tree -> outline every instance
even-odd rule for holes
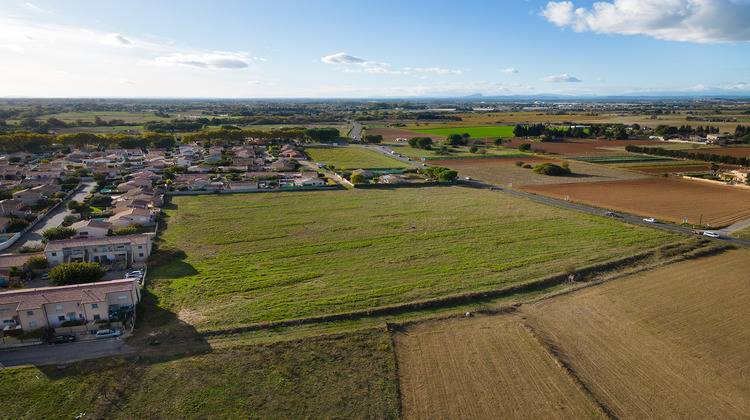
[[[69,210],[74,211],[78,211],[78,210],[81,206],[83,204],[74,200],[72,200],[68,202],[67,207]]]
[[[528,143],[522,143],[518,146],[518,150],[521,151],[528,151],[531,149],[531,145]]]
[[[534,173],[553,176],[557,176],[566,175],[570,173],[570,171],[565,169],[560,166],[548,162],[544,162],[534,166],[533,171]]]
[[[719,171],[720,167],[716,162],[711,162],[709,166],[709,170],[711,174],[715,174]]]
[[[65,263],[53,269],[49,274],[50,284],[57,286],[65,285],[89,283],[93,283],[98,281],[106,274],[106,270],[97,263],[85,262],[73,262],[69,263]]]
[[[376,144],[381,143],[383,139],[382,135],[365,135],[362,140],[366,143]]]
[[[43,269],[47,268],[49,264],[45,256],[35,256],[29,258],[24,264],[24,268],[39,269]]]
[[[457,146],[466,145],[467,141],[462,135],[458,134],[451,134],[446,137],[445,144],[450,145]]]
[[[363,184],[367,182],[365,175],[361,173],[355,173],[351,175],[350,180],[353,184]]]
[[[99,207],[107,207],[111,205],[113,199],[110,196],[98,194],[94,194],[89,200],[89,204],[92,206]]]
[[[439,181],[440,182],[451,182],[455,180],[458,175],[457,171],[444,167],[435,166],[431,166],[424,169],[423,173],[431,178]]]
[[[497,146],[501,146],[506,141],[502,138],[497,138],[493,140],[493,145]]]
[[[408,140],[408,144],[413,148],[425,149],[427,150],[431,149],[432,143],[432,139],[428,137],[413,137]]]
[[[60,240],[69,238],[73,236],[77,233],[75,229],[69,227],[65,227],[61,226],[62,227],[58,227],[45,230],[42,234],[42,237],[48,240]]]
[[[479,149],[477,146],[472,146],[469,150],[470,153],[477,153]]]
[[[137,234],[138,232],[138,227],[134,225],[130,226],[124,226],[120,228],[113,230],[112,233],[115,236],[122,236],[126,235]]]
[[[9,233],[14,233],[19,232],[27,227],[30,223],[30,222],[24,219],[14,218],[9,222],[7,229],[5,230]]]

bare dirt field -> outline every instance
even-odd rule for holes
[[[575,183],[588,183],[606,181],[643,179],[652,177],[651,175],[599,165],[575,162],[568,162],[573,174],[569,176],[549,176],[536,174],[530,169],[521,168],[507,162],[493,165],[477,162],[484,159],[472,159],[473,165],[467,165],[466,162],[446,163],[446,161],[436,161],[435,163],[441,166],[448,166],[458,171],[460,176],[468,176],[476,180],[498,186],[507,187],[511,184],[515,187],[523,186],[564,184]],[[513,163],[518,160],[535,165],[534,159],[544,159],[536,157],[534,158],[511,158]]]
[[[399,138],[404,138],[408,139],[414,137],[428,137],[436,141],[441,141],[445,140],[445,136],[429,134],[424,134],[412,131],[404,130],[393,128],[383,127],[385,128],[371,128],[366,130],[366,135],[382,135],[385,142],[392,142]]]
[[[521,324],[517,316],[479,316],[475,318],[451,319],[412,326],[394,336],[396,348],[402,403],[402,415],[404,419],[479,419],[515,418],[580,419],[603,417],[598,407],[567,373]]]
[[[443,159],[433,160],[427,159],[426,163],[433,165],[452,167],[486,165],[501,165],[514,164],[519,161],[521,161],[534,165],[539,163],[548,162],[559,164],[561,160],[557,159],[548,158],[537,156],[523,156],[525,157],[489,158],[478,158],[472,159],[468,158],[462,159]]]
[[[527,186],[520,188],[525,191],[562,199],[568,195],[570,200],[600,207],[678,223],[682,223],[683,218],[688,218],[688,223],[698,224],[702,216],[703,225],[709,224],[713,227],[724,226],[750,217],[750,190],[693,180],[655,177],[645,179],[625,181]]]
[[[561,142],[537,142],[519,138],[512,138],[511,142],[505,144],[505,148],[516,148],[522,143],[528,143],[535,149],[542,153],[568,155],[589,155],[622,154],[622,151],[614,150],[610,150],[613,148],[621,148],[628,145],[645,146],[656,146],[663,145],[664,142],[645,140],[595,140],[573,139],[567,139]]]
[[[709,172],[709,164],[701,164],[696,162],[696,165],[675,165],[653,166],[629,166],[625,165],[619,166],[620,168],[640,172],[653,174],[670,173],[681,173],[704,172]],[[741,167],[736,165],[719,164],[720,169],[725,170],[739,169]]]
[[[733,250],[716,256],[672,264],[519,308],[527,323],[541,340],[585,386],[596,401],[614,418],[711,418],[734,419],[746,418],[750,412],[750,379],[747,372],[750,360],[747,344],[750,340],[750,272],[747,267],[750,250]]]
[[[737,157],[750,157],[750,147],[739,147],[735,148],[715,148],[695,150],[689,149],[683,150],[681,151],[693,153],[694,152],[706,153],[707,154],[725,155]]]

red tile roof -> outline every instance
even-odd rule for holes
[[[40,309],[45,304],[78,301],[82,303],[91,303],[104,302],[108,293],[131,291],[136,287],[137,279],[132,278],[93,283],[54,287],[27,289],[23,289],[0,293],[0,304],[18,304],[17,311],[36,309]]]

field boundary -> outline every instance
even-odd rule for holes
[[[581,282],[587,276],[616,269],[621,269],[652,257],[667,256],[681,252],[685,253],[703,246],[705,242],[695,242],[688,240],[655,248],[650,250],[626,257],[591,265],[577,270],[573,279],[569,273],[562,273],[501,288],[475,292],[469,292],[437,298],[410,302],[402,304],[348,312],[252,324],[236,327],[199,331],[204,336],[215,336],[304,325],[353,320],[376,316],[386,316],[421,310],[471,303],[478,300],[496,298],[507,296],[517,293],[553,286],[567,282]]]

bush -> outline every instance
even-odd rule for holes
[[[362,184],[367,182],[366,177],[361,173],[355,173],[351,175],[350,180],[353,184]]]
[[[14,233],[19,232],[27,227],[30,223],[29,221],[22,219],[15,218],[10,221],[6,230],[9,233]]]
[[[57,286],[97,282],[106,274],[106,270],[97,263],[79,262],[66,263],[54,268],[49,274],[50,284]]]
[[[107,207],[111,205],[113,199],[109,196],[98,194],[92,196],[89,200],[89,205],[96,207]]]
[[[548,162],[544,162],[537,165],[532,169],[534,173],[552,176],[558,176],[570,174],[570,170],[566,170],[562,167]]]
[[[521,151],[528,151],[531,149],[531,145],[528,143],[522,143],[518,146],[518,150]]]
[[[471,148],[470,146],[469,152],[472,153],[477,153],[479,149],[477,146],[472,146]]]
[[[73,236],[77,233],[75,229],[68,227],[60,226],[62,227],[52,228],[47,230],[42,233],[42,238],[49,240],[60,240],[69,238]]]
[[[79,219],[75,216],[71,215],[66,215],[63,219],[62,226],[67,227],[68,227],[77,221]]]
[[[45,256],[35,256],[28,259],[24,266],[29,267],[33,269],[43,269],[48,268],[49,264]]]
[[[126,226],[113,230],[112,233],[115,236],[121,236],[126,235],[137,234],[139,229],[135,226]]]

